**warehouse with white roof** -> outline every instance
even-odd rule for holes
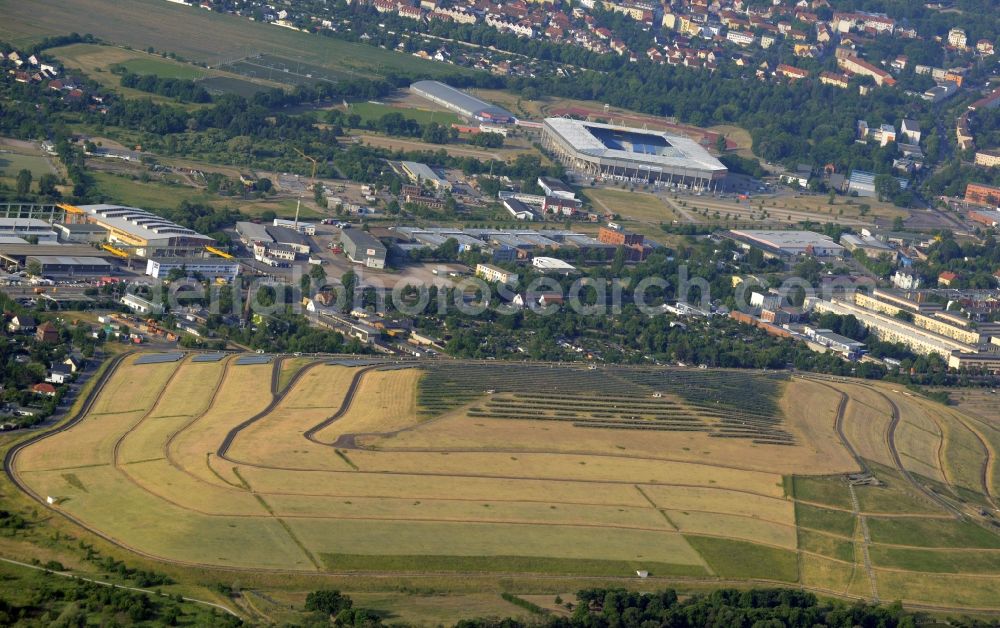
[[[79,206],[90,223],[99,225],[108,231],[108,242],[130,249],[136,256],[145,258],[164,256],[185,256],[196,252],[201,253],[205,246],[211,246],[215,240],[143,209],[117,205],[100,204]]]
[[[440,105],[465,117],[483,122],[489,122],[510,124],[515,121],[515,115],[501,107],[491,104],[462,91],[437,81],[424,80],[413,83],[410,87],[411,92],[436,104]]]

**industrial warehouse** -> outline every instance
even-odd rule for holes
[[[215,240],[144,210],[127,206],[101,204],[80,206],[88,221],[106,229],[108,242],[128,251],[132,255],[143,258],[158,257],[182,257],[203,253],[205,247],[214,244]]]
[[[239,263],[226,252],[214,247],[215,240],[142,209],[117,205],[94,205],[76,206],[64,204],[50,207],[46,220],[34,217],[0,218],[0,264],[5,270],[12,271],[32,266],[44,276],[77,277],[116,274],[120,268],[112,262],[118,261],[130,269],[146,270],[153,278],[162,278],[175,268],[207,277],[231,281],[239,274]],[[132,262],[137,259],[143,261],[136,266]]]
[[[468,118],[483,122],[488,122],[508,124],[515,122],[515,115],[499,106],[488,103],[457,89],[437,81],[417,81],[410,86],[410,91],[419,96]]]
[[[564,118],[546,118],[543,125],[542,143],[547,150],[551,151],[568,167],[593,177],[621,181],[649,182],[673,185],[686,185],[699,189],[708,188],[726,176],[728,169],[696,142],[691,139],[668,133]]]

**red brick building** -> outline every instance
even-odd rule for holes
[[[600,227],[598,234],[598,240],[602,243],[625,247],[627,255],[626,260],[633,262],[643,261],[653,250],[650,246],[644,243],[644,235],[633,233],[623,231],[609,227]]]
[[[1000,188],[996,187],[973,183],[969,183],[966,188],[965,201],[972,203],[983,205],[997,206],[1000,205]]]
[[[644,242],[644,236],[640,234],[626,232],[602,226],[599,230],[598,239],[600,242],[619,246],[627,246],[642,245]]]

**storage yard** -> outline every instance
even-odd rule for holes
[[[653,581],[706,578],[782,581],[834,596],[894,598],[917,604],[995,607],[996,571],[1000,563],[1000,536],[983,512],[993,509],[998,480],[991,475],[1000,432],[978,419],[875,384],[757,372],[647,367],[595,368],[541,364],[283,358],[264,355],[207,360],[124,358],[81,421],[17,452],[12,464],[16,479],[41,501],[126,548],[185,565],[312,573],[375,572],[393,577],[429,570],[447,573],[543,574],[562,578],[592,576],[627,578],[644,569]],[[870,542],[860,532],[862,519],[871,529]]]

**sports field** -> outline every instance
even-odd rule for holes
[[[780,582],[848,598],[894,600],[940,608],[1000,608],[1000,528],[993,524],[995,444],[966,415],[879,384],[761,372],[639,367],[597,368],[541,364],[276,358],[268,364],[241,365],[236,355],[201,363],[188,356],[177,362],[138,365],[131,356],[118,366],[80,422],[16,452],[14,477],[41,502],[53,497],[52,509],[131,550],[165,561],[206,568],[337,574],[373,573],[403,579],[419,574],[498,575],[513,583],[521,579],[635,578],[636,569],[662,584],[693,579]]]

